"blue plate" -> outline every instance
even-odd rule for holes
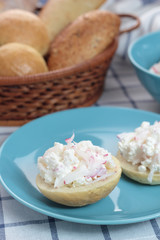
[[[105,107],[90,107],[59,112],[40,118],[29,123],[20,128],[15,132],[5,141],[0,150],[0,181],[7,191],[16,199],[23,204],[36,211],[56,218],[74,222],[90,224],[123,224],[143,221],[160,216],[160,186],[147,186],[139,184],[122,176],[117,186],[109,196],[94,204],[79,208],[73,208],[60,205],[53,202],[45,198],[38,190],[35,183],[35,179],[38,172],[37,167],[37,157],[43,154],[46,149],[52,146],[55,141],[64,143],[64,139],[71,136],[74,130],[75,134],[75,141],[86,140],[90,140],[96,145],[106,148],[114,155],[117,153],[117,134],[126,131],[132,131],[141,124],[142,121],[149,121],[152,125],[156,119],[160,122],[160,115],[144,111],[123,108]]]

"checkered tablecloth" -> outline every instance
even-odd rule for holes
[[[68,222],[56,219],[43,215],[24,206],[9,195],[4,188],[0,184],[0,240],[75,240],[120,240],[155,240],[160,239],[160,218],[155,219],[148,221],[139,223],[124,225],[102,225],[104,226],[97,225],[88,225]],[[98,106],[116,106],[133,108],[142,109],[158,113],[160,113],[160,104],[154,100],[150,94],[146,91],[137,78],[133,69],[126,55],[119,54],[118,51],[112,62],[106,78],[104,92],[95,105]],[[0,127],[0,144],[13,132],[18,128],[16,127]]]

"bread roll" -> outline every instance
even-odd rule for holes
[[[40,174],[37,175],[36,182],[37,186],[44,196],[51,200],[61,204],[73,207],[78,207],[83,206],[94,203],[105,197],[115,188],[118,183],[121,176],[121,167],[119,161],[114,157],[112,157],[116,166],[114,167],[115,174],[114,174],[110,176],[105,179],[90,184],[77,187],[70,187],[64,186],[60,188],[55,188],[51,185],[47,184],[40,175]]]
[[[10,43],[0,47],[0,76],[21,76],[28,75],[45,72],[48,70],[45,62],[42,56],[33,48],[27,45],[22,44],[18,43]]]
[[[48,0],[48,1],[39,14],[40,17],[45,24],[47,28],[51,42],[55,37],[56,35],[70,23],[76,19],[76,18],[82,14],[95,9],[102,5],[105,0]]]
[[[12,42],[16,42],[26,44],[31,46],[41,53],[43,55],[47,53],[49,45],[49,39],[48,34],[46,28],[44,24],[39,18],[39,17],[32,13],[27,11],[14,9],[15,10],[9,10],[4,12],[0,14],[0,46],[4,44]]]
[[[144,184],[155,185],[159,185],[160,183],[160,173],[154,173],[153,175],[152,182],[149,182],[148,177],[150,172],[148,169],[146,172],[142,172],[138,171],[138,166],[140,165],[132,165],[131,163],[124,159],[120,152],[121,151],[118,151],[117,156],[118,160],[119,159],[122,169],[123,172],[126,176],[135,181]]]
[[[49,70],[54,70],[63,68],[71,66],[82,62],[86,60],[90,59],[98,54],[111,44],[115,37],[118,35],[120,23],[120,20],[118,16],[112,13],[106,11],[100,10],[94,10],[79,17],[71,24],[62,31],[56,38],[53,42],[51,46],[50,55],[48,60],[48,64]]]

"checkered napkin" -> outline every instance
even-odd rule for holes
[[[128,33],[122,34],[119,38],[119,47],[117,51],[117,54],[123,57],[127,57],[127,52],[129,44],[133,41],[141,36],[150,32],[159,31],[160,31],[160,0],[133,0],[135,1],[127,0],[108,0],[102,7],[102,9],[107,9],[113,12],[121,14],[123,13],[130,14],[134,14],[138,16],[141,22],[141,24],[139,28],[138,29]],[[126,19],[126,22],[122,17],[122,28],[126,29],[126,28],[131,26],[134,24],[133,20]]]
[[[41,214],[30,209],[24,206],[9,195],[4,188],[0,184],[0,240],[76,240],[132,240],[155,240],[160,239],[160,218],[159,218],[144,222],[126,225],[107,226],[107,225],[99,226],[101,225],[87,225],[67,222],[62,220],[55,219]],[[106,78],[104,91],[102,95],[95,105],[97,106],[117,106],[135,108],[143,109],[159,113],[160,112],[160,108],[158,103],[154,101],[150,94],[145,90],[138,80],[132,67],[125,55],[123,50],[117,53],[111,65]],[[11,133],[18,128],[13,127],[0,127],[0,145]],[[151,5],[149,2],[148,5],[145,4],[144,8],[149,7],[149,12],[151,9]],[[143,4],[150,1],[144,0],[139,2]],[[158,1],[154,1],[153,5],[155,6]],[[115,9],[115,1],[111,1],[113,2]],[[121,1],[117,1],[119,5]],[[137,2],[136,0],[131,2]]]

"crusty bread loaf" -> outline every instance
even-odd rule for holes
[[[94,203],[105,197],[115,188],[118,183],[121,176],[121,167],[119,161],[114,157],[112,157],[115,164],[116,165],[114,169],[110,170],[108,170],[108,173],[114,171],[114,174],[100,181],[86,185],[84,185],[77,187],[69,187],[65,186],[60,188],[55,188],[51,185],[47,184],[40,175],[41,174],[37,175],[36,182],[37,186],[44,196],[51,200],[61,204],[73,207],[78,207],[83,206]]]
[[[105,2],[105,0],[48,0],[46,4],[40,12],[39,15],[42,20],[45,24],[47,28],[49,34],[50,40],[53,40],[58,33],[63,29],[70,23],[76,19],[80,15],[97,8]]]
[[[19,76],[30,75],[38,73],[47,72],[48,70],[45,62],[42,56],[33,48],[27,45],[22,44],[18,43],[9,43],[0,47],[0,76]]]
[[[49,45],[49,38],[47,30],[44,24],[39,17],[32,13],[27,11],[14,9],[15,10],[9,10],[4,12],[0,14],[0,46],[7,43],[14,42],[24,43],[33,47],[43,55],[47,53]]]
[[[106,47],[110,45],[116,36],[118,35],[120,23],[120,18],[116,15],[110,12],[102,10],[94,10],[79,17],[72,23],[67,27],[56,37],[51,46],[50,55],[48,60],[48,64],[49,70],[54,70],[63,68],[77,64],[89,59],[90,59],[98,54],[103,51]]]

